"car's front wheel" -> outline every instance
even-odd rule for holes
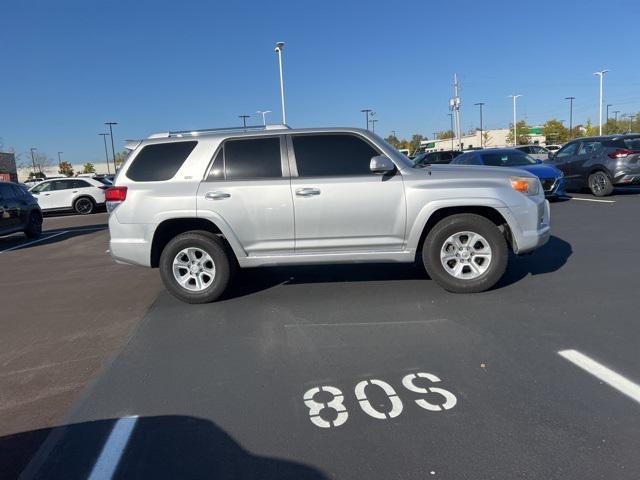
[[[210,233],[202,231],[193,231],[181,234],[172,239],[165,247],[162,252],[159,264],[162,281],[169,292],[182,301],[195,304],[213,302],[223,294],[229,283],[231,274],[231,266],[228,253],[222,240],[218,237]]]
[[[590,175],[588,181],[589,188],[591,192],[594,196],[601,197],[607,196],[611,195],[614,189],[612,182],[609,176],[605,172],[599,171]]]
[[[502,233],[495,224],[486,218],[475,214],[457,214],[443,219],[432,228],[424,242],[422,254],[424,265],[430,277],[446,290],[455,293],[472,293],[484,291],[494,286],[505,272],[508,262],[508,246]]]

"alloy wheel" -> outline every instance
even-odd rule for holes
[[[492,258],[492,251],[488,241],[481,235],[477,233],[469,231],[462,231],[452,235],[445,240],[440,251],[440,257],[441,263],[447,273],[456,278],[467,280],[471,280],[480,276],[489,268]]]
[[[199,292],[208,288],[214,280],[216,272],[215,265],[211,256],[205,251],[199,248],[194,247],[190,247],[181,250],[174,258],[172,271],[176,282],[183,288],[192,292]]]

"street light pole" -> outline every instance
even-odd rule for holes
[[[594,75],[599,77],[599,135],[602,136],[602,125],[603,103],[603,81],[604,75],[610,70],[600,70],[602,71],[595,72]]]
[[[246,119],[250,117],[249,115],[240,115],[237,117],[242,118],[243,122],[243,126],[246,130]]]
[[[108,151],[107,146],[106,137],[109,136],[109,133],[99,133],[99,135],[103,137],[105,151],[105,155],[108,173],[110,176],[110,167],[108,155]]]
[[[280,80],[281,105],[282,113],[282,121],[286,126],[286,115],[285,106],[284,87],[283,72],[282,61],[282,54],[285,43],[283,42],[277,42],[275,49],[275,51],[278,55],[279,66]]]
[[[363,109],[362,108],[361,113],[365,113],[366,121],[366,129],[369,130],[369,113],[373,110],[369,109]]]
[[[615,116],[615,118],[614,116],[615,120],[615,121],[617,125],[618,117],[618,113],[620,113],[620,112],[618,109],[617,111],[613,111],[613,112]]]
[[[517,94],[519,95],[510,95],[510,96],[513,100],[513,134],[514,132],[513,145],[516,146],[517,144],[517,123],[516,106],[516,102],[517,98],[521,97],[523,95]]]
[[[61,151],[57,152],[58,156],[58,158],[59,162],[58,163],[60,169],[61,163],[61,154],[64,152],[59,152]]]
[[[117,125],[117,122],[105,122],[105,125],[108,125],[110,133],[112,150],[112,154],[114,166],[114,173],[116,173],[117,172],[117,168],[115,156],[114,138],[113,137],[112,127],[113,125]]]
[[[483,146],[483,106],[486,104],[483,102],[479,102],[474,104],[474,105],[479,106],[480,112],[480,137],[481,149]]]
[[[453,121],[453,113],[448,113],[448,116],[450,116],[451,128],[450,130],[452,134],[451,139],[451,149],[453,152],[454,148],[454,144]]]
[[[372,132],[375,133],[375,123],[379,120],[375,119],[371,119]]]
[[[255,112],[262,115],[263,125],[264,126],[266,126],[266,114],[271,113],[271,111],[263,111],[257,110],[259,111]]]
[[[36,148],[30,148],[31,155],[33,168],[34,180],[36,177],[36,166],[35,162],[34,151],[38,149]]]
[[[569,140],[573,139],[572,138],[572,110],[573,100],[576,98],[572,96],[568,96],[570,97],[565,97],[565,100],[569,100],[570,102],[569,131]]]

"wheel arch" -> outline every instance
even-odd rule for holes
[[[228,248],[231,257],[236,261],[240,252],[238,252],[236,247],[229,240],[224,230],[219,227],[214,221],[204,218],[190,217],[175,218],[167,219],[158,224],[154,231],[150,252],[150,266],[154,268],[158,267],[161,254],[164,248],[171,239],[180,234],[190,231],[205,231],[220,237],[225,243]]]
[[[421,253],[426,237],[436,224],[442,220],[450,216],[460,214],[475,214],[486,218],[496,225],[501,231],[505,237],[510,248],[513,250],[513,237],[508,223],[506,219],[494,206],[482,205],[462,205],[458,206],[442,207],[433,211],[428,217],[422,229],[416,248],[416,260],[420,258]]]

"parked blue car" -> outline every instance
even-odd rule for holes
[[[552,165],[544,163],[531,157],[519,150],[508,148],[492,148],[490,149],[475,150],[465,152],[452,160],[451,164],[470,165],[480,165],[506,167],[521,169],[536,175],[540,179],[546,198],[558,198],[566,195],[564,175],[559,169]]]

